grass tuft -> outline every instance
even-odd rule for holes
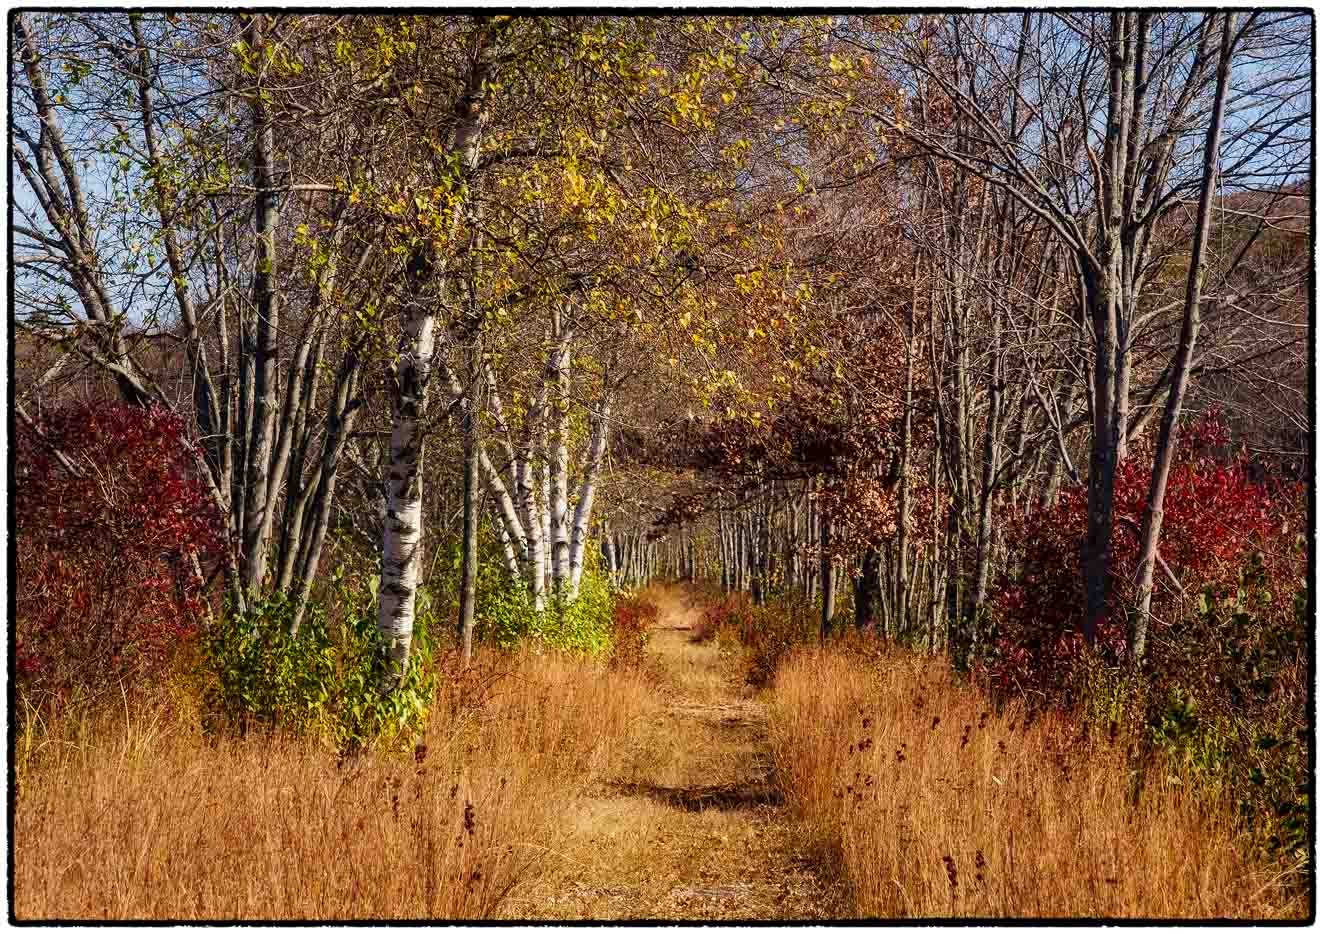
[[[1237,828],[1233,806],[1209,799],[1173,774],[1149,775],[1142,787],[1135,785],[1124,738],[1105,735],[1090,738],[1062,716],[1029,717],[1016,704],[994,712],[979,692],[957,681],[941,660],[896,651],[869,654],[838,647],[797,650],[778,670],[772,690],[771,737],[778,776],[789,804],[835,852],[863,917],[1303,919],[1308,913],[1307,896],[1280,884],[1281,867],[1255,861]]]
[[[426,733],[409,752],[370,751],[345,759],[310,739],[251,734],[246,738],[208,736],[186,720],[167,721],[145,708],[78,722],[71,740],[46,736],[47,748],[22,771],[14,823],[14,912],[20,920],[85,919],[146,920],[491,918],[517,887],[537,878],[565,830],[556,825],[568,802],[623,748],[635,722],[653,701],[640,675],[555,655],[489,653],[441,690]]]

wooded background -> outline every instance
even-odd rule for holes
[[[220,547],[190,560],[238,609],[278,592],[294,600],[293,633],[335,555],[370,555],[380,568],[378,627],[401,674],[408,660],[418,585],[439,575],[456,581],[461,631],[472,639],[481,555],[543,606],[575,599],[588,565],[629,586],[659,574],[713,577],[728,588],[800,593],[820,602],[824,632],[845,602],[856,623],[938,650],[966,653],[989,638],[987,602],[1025,577],[1024,531],[1067,523],[1054,559],[1069,571],[1052,600],[1072,605],[1062,624],[1094,642],[1114,623],[1130,656],[1143,656],[1150,625],[1197,585],[1164,544],[1164,518],[1194,510],[1183,465],[1236,464],[1253,485],[1312,481],[1307,347],[1311,248],[1312,23],[1307,12],[1056,12],[744,17],[342,15],[82,12],[16,14],[11,20],[12,311],[16,424],[42,437],[53,411],[75,399],[168,409],[184,424],[194,471],[223,526]],[[1217,412],[1227,430],[1182,461],[1183,424]],[[1203,522],[1239,523],[1203,493]]]

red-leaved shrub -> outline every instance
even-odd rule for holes
[[[194,471],[194,457],[181,418],[162,408],[141,408],[120,404],[77,404],[51,411],[34,426],[18,425],[14,441],[17,580],[16,653],[18,687],[40,703],[67,697],[76,689],[92,695],[124,679],[142,678],[160,665],[173,647],[193,632],[205,601],[195,569],[218,552],[221,540],[219,517]]]
[[[697,645],[716,639],[722,629],[729,627],[734,631],[743,633],[753,606],[751,598],[747,593],[715,594],[704,608],[694,625],[689,640]]]
[[[691,637],[692,641],[704,641],[715,636],[722,628],[731,627],[737,629],[743,634],[750,620],[753,606],[752,599],[748,593],[738,591],[722,595],[706,605]]]
[[[1155,570],[1150,637],[1150,651],[1160,651],[1165,629],[1191,611],[1205,586],[1236,588],[1239,574],[1253,552],[1262,551],[1266,568],[1287,616],[1302,569],[1292,543],[1299,528],[1299,490],[1283,487],[1276,489],[1255,480],[1248,455],[1233,450],[1221,421],[1212,416],[1184,428],[1165,499],[1159,554],[1181,586],[1179,590],[1161,566]],[[1070,683],[1070,675],[1084,648],[1080,627],[1085,603],[1080,567],[1081,546],[1087,519],[1087,489],[1079,487],[1064,491],[1054,507],[1013,517],[1007,540],[1016,543],[1010,569],[996,585],[990,599],[995,637],[984,662],[995,685],[1004,690],[1056,693]],[[1102,656],[1115,664],[1126,651],[1127,617],[1137,604],[1136,572],[1140,534],[1151,475],[1152,449],[1141,442],[1117,469],[1109,612],[1097,634]]]
[[[616,601],[613,613],[612,652],[612,664],[619,669],[640,670],[645,664],[649,629],[658,621],[659,607],[644,595],[622,595]]]

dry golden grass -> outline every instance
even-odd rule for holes
[[[1307,897],[1282,891],[1270,870],[1248,858],[1229,809],[1202,804],[1188,788],[1151,777],[1135,806],[1122,740],[1085,740],[1063,720],[1042,719],[1026,727],[1023,711],[1013,707],[996,717],[978,692],[955,683],[943,662],[900,653],[866,659],[860,654],[831,649],[800,651],[781,668],[772,690],[771,737],[778,774],[791,805],[837,853],[864,918],[1028,917],[1303,919],[1308,913]]]
[[[564,830],[558,826],[569,804],[623,745],[633,725],[653,701],[639,677],[555,656],[484,659],[464,680],[443,690],[424,742],[413,756],[370,753],[345,761],[311,741],[285,738],[210,739],[188,724],[140,714],[82,727],[83,739],[70,746],[52,748],[23,769],[14,821],[14,912],[21,919],[407,919],[492,917],[514,887],[537,876]]]

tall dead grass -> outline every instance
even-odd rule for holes
[[[996,715],[978,692],[956,683],[944,663],[902,653],[869,657],[839,649],[800,650],[780,668],[773,687],[771,734],[778,774],[790,803],[838,855],[863,916],[883,918],[998,917],[1302,919],[1308,914],[1307,898],[1279,887],[1272,869],[1249,858],[1229,807],[1212,805],[1172,778],[1149,777],[1137,802],[1123,737],[1087,737],[1060,718],[1027,723],[1023,709],[1012,707]]]
[[[139,711],[80,725],[78,742],[52,745],[22,770],[14,820],[14,912],[22,920],[78,919],[297,920],[489,918],[515,887],[536,877],[564,830],[556,825],[567,804],[621,747],[652,699],[640,676],[554,656],[488,657],[442,691],[425,738],[410,755],[376,752],[345,759],[307,739],[207,737],[189,723]]]

